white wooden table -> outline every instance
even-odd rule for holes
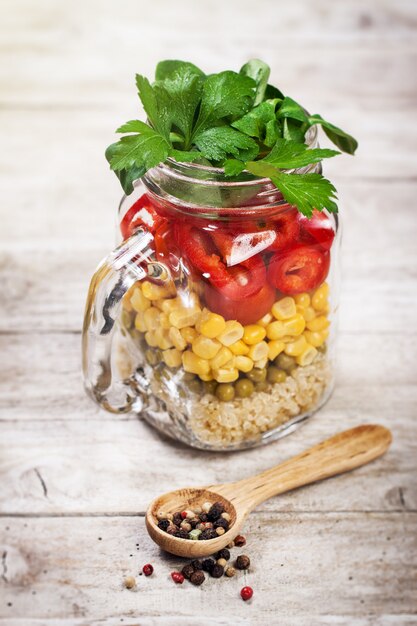
[[[0,314],[0,626],[250,624],[382,626],[417,623],[416,554],[417,489],[415,475],[417,454],[416,207],[417,188],[416,129],[417,5],[414,0],[285,1],[124,1],[118,4],[99,1],[3,0],[1,9],[0,114],[1,141]],[[238,66],[254,55],[272,64],[274,82],[309,108],[351,131],[361,141],[357,157],[340,157],[327,165],[327,173],[338,185],[345,224],[344,249],[344,283],[341,307],[338,383],[332,399],[318,415],[290,437],[261,449],[230,455],[204,454],[163,439],[133,416],[116,417],[99,410],[83,393],[80,371],[80,329],[88,280],[97,262],[113,246],[115,209],[121,192],[102,155],[118,124],[136,115],[134,72],[150,74],[159,58],[189,58],[209,71]],[[253,567],[246,576],[198,587],[173,585],[168,573],[180,565],[179,559],[162,557],[145,533],[143,512],[154,494],[189,483],[204,485],[255,473],[338,431],[365,422],[378,422],[391,428],[395,439],[388,456],[351,474],[271,500],[252,515],[246,527]],[[152,579],[139,578],[136,593],[122,588],[123,575],[134,574],[148,561],[157,569]],[[237,595],[244,580],[256,590],[252,604],[244,604]]]

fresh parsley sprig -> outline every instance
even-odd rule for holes
[[[126,194],[133,192],[133,183],[150,169],[170,158],[183,162],[204,162],[217,167],[224,167],[226,177],[236,177],[244,170],[271,180],[289,203],[295,205],[305,216],[310,216],[314,208],[337,212],[336,190],[330,182],[319,173],[298,173],[294,171],[341,153],[335,150],[315,148],[311,149],[305,144],[305,134],[314,125],[320,125],[331,141],[342,151],[353,154],[358,146],[355,139],[318,115],[309,115],[303,107],[268,83],[270,69],[264,62],[254,59],[245,64],[239,72],[228,71],[207,75],[192,63],[167,59],[158,64],[153,85],[146,77],[137,74],[136,81],[139,97],[147,116],[147,122],[132,120],[121,126],[116,132],[124,134],[119,141],[107,147],[106,157],[119,179]]]

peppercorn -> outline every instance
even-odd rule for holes
[[[180,529],[174,534],[175,537],[183,539],[189,539],[189,534],[186,530]]]
[[[186,579],[190,579],[191,576],[194,572],[194,568],[190,562],[189,564],[187,564],[182,568],[181,572],[184,576]]]
[[[168,528],[171,524],[169,520],[167,519],[162,519],[157,524],[160,529],[166,532]]]
[[[220,527],[224,528],[225,531],[228,530],[229,526],[229,522],[223,518],[219,517],[214,523],[214,527],[216,528]]]
[[[193,529],[193,530],[189,532],[189,539],[194,540],[198,540],[200,535],[202,531],[198,529]]]
[[[182,584],[184,581],[184,576],[181,572],[175,571],[171,573],[171,576],[173,580],[176,584]]]
[[[219,550],[216,555],[216,558],[219,559],[221,558],[226,560],[227,562],[230,558],[230,551],[226,548]]]
[[[214,578],[219,578],[223,576],[224,572],[224,568],[220,565],[216,563],[215,564],[210,571],[210,575]]]
[[[157,519],[160,521],[165,520],[163,519],[168,519],[168,513],[167,513],[164,511],[158,511],[156,515]]]
[[[208,512],[208,516],[209,520],[214,522],[214,521],[218,519],[223,512],[224,511],[224,507],[222,503],[220,502],[215,502],[211,507]]]
[[[196,527],[199,523],[199,519],[197,517],[190,520],[189,523],[190,524],[192,529],[195,529]]]
[[[205,580],[205,576],[203,571],[201,570],[195,570],[190,577],[190,582],[194,585],[196,586],[200,586]]]
[[[215,563],[214,559],[210,558],[209,558],[202,560],[202,569],[210,573]]]
[[[250,560],[248,556],[246,555],[239,555],[236,560],[235,564],[238,569],[241,570],[246,570],[249,568],[250,564]]]
[[[184,522],[183,520],[180,526],[180,529],[184,530],[188,533],[190,532],[192,528],[190,523],[189,522],[184,520]]]
[[[220,526],[215,529],[217,535],[220,536],[226,533],[225,529],[223,527]]]
[[[222,558],[219,558],[216,562],[217,564],[222,566],[224,569],[227,564],[227,563],[226,559]]]
[[[204,504],[203,502],[202,508],[201,506],[203,512],[207,513],[210,509],[212,505],[213,504],[209,502],[205,502]]]
[[[208,529],[203,530],[199,538],[201,540],[208,540],[216,538],[218,536],[215,529],[210,528]]]
[[[124,584],[127,589],[131,589],[135,587],[136,583],[135,577],[129,576],[124,579]]]
[[[145,564],[142,569],[144,575],[147,576],[151,576],[154,570],[153,566],[150,564]]]
[[[170,525],[166,530],[166,531],[168,534],[176,536],[176,532],[177,533],[179,529],[178,526],[174,525],[175,524],[170,524]]]
[[[244,536],[240,535],[239,535],[235,537],[234,541],[234,545],[238,547],[243,547],[246,543],[246,539]]]
[[[202,512],[202,508],[199,506],[195,506],[197,507],[194,507],[193,511],[196,516],[200,514]]]
[[[225,575],[228,577],[234,577],[236,573],[236,569],[234,567],[230,566],[228,566],[225,571]]]
[[[231,515],[229,513],[225,512],[224,511],[221,515],[221,518],[225,519],[228,522],[230,522],[231,518]]]
[[[177,512],[173,514],[173,523],[178,526],[182,523],[183,519],[180,512]]]
[[[202,563],[200,560],[196,559],[192,561],[191,562],[192,567],[193,565],[194,570],[202,570]]]
[[[253,590],[251,587],[247,586],[246,586],[242,588],[240,594],[243,600],[246,601],[252,598],[253,594]]]
[[[199,518],[202,523],[208,522],[209,519],[207,513],[205,512],[203,512],[199,514]]]
[[[187,518],[187,511],[183,511],[180,513],[182,520],[183,520]]]

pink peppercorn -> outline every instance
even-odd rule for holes
[[[252,598],[253,594],[253,590],[250,586],[246,586],[242,588],[240,594],[243,600],[246,601],[250,600]]]
[[[182,584],[184,581],[184,577],[182,573],[175,571],[171,573],[171,576],[173,580],[176,584]]]
[[[152,565],[150,564],[145,564],[142,569],[144,575],[147,576],[151,576],[153,573],[154,569]]]

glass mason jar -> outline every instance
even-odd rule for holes
[[[340,233],[338,215],[315,212],[310,221],[286,202],[271,181],[245,173],[230,181],[221,169],[169,161],[149,171],[136,185],[133,194],[123,198],[119,208],[119,222],[125,239],[98,268],[90,284],[83,331],[83,368],[87,392],[104,408],[115,413],[133,411],[162,432],[197,448],[220,450],[244,449],[284,436],[314,413],[328,398],[333,387],[335,316],[337,308],[337,270]],[[298,171],[320,171],[319,164]],[[315,128],[310,134],[310,146],[316,142]]]

